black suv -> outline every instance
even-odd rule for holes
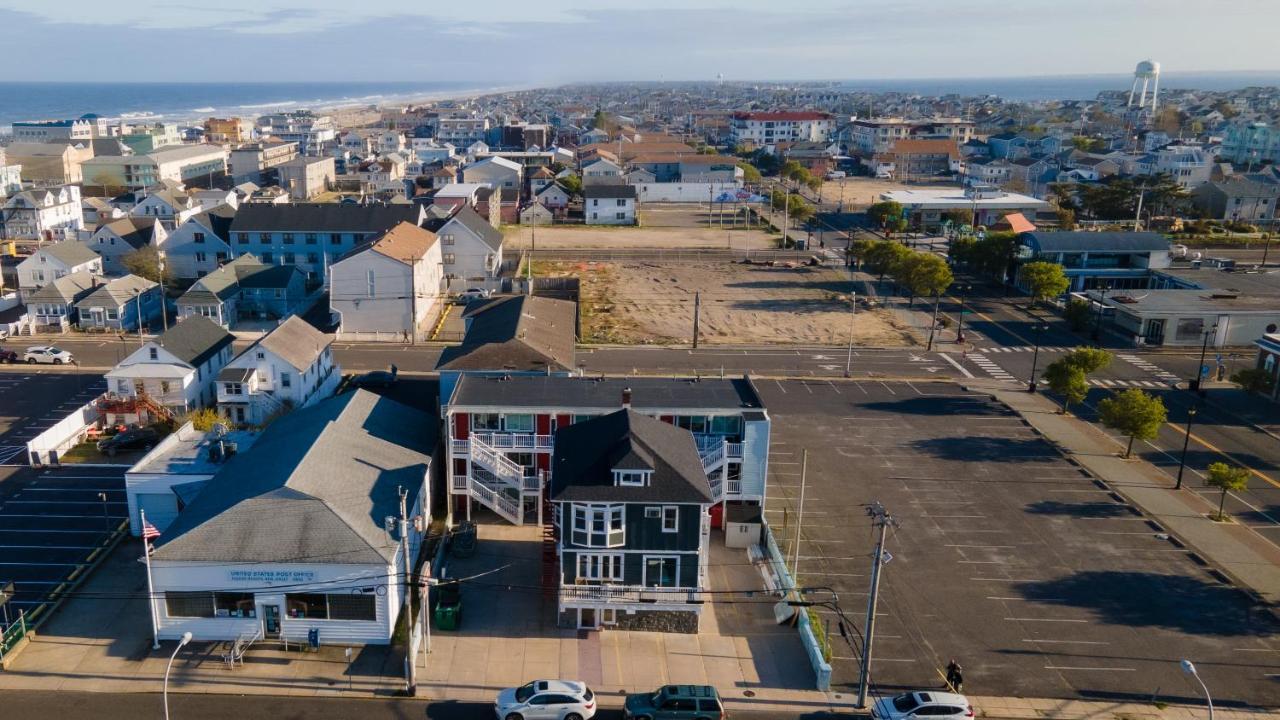
[[[149,450],[159,442],[159,435],[154,429],[147,427],[126,430],[114,436],[100,440],[97,444],[97,449],[111,457],[115,456],[119,451]]]
[[[652,693],[627,695],[624,706],[624,717],[628,720],[721,720],[726,717],[720,697],[716,689],[711,686],[683,685],[667,685]]]

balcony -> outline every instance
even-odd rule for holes
[[[698,588],[660,588],[625,585],[562,585],[559,594],[561,605],[571,605],[584,603],[597,604],[636,605],[657,605],[661,606],[684,605],[700,605],[703,601],[703,593]]]
[[[522,492],[527,493],[538,493],[541,489],[541,483],[538,475],[526,475],[522,477],[521,488]],[[468,475],[456,474],[452,476],[451,490],[456,493],[466,493],[468,489],[470,479]]]
[[[495,449],[531,450],[552,449],[554,437],[550,435],[537,435],[530,433],[515,433],[484,431],[474,432],[470,435]],[[468,449],[468,440],[453,440],[450,445],[454,452],[466,453]]]

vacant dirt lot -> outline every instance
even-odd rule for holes
[[[694,248],[771,249],[777,247],[779,237],[757,229],[747,230],[741,224],[735,230],[728,227],[707,229],[704,222],[702,228],[658,227],[544,226],[534,230],[528,227],[513,226],[505,229],[505,247],[518,250],[529,247],[535,231],[537,248],[548,249],[585,248]]]
[[[536,263],[535,274],[581,277],[584,342],[643,344],[673,344],[691,342],[696,292],[701,294],[700,337],[703,342],[725,344],[840,344],[848,341],[852,319],[854,341],[856,345],[879,347],[913,345],[919,342],[906,329],[894,326],[888,313],[860,308],[854,316],[846,298],[851,287],[842,271],[817,267],[785,268],[727,262],[672,264],[638,263]]]

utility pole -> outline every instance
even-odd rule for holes
[[[411,306],[410,329],[410,345],[416,345],[419,327],[417,314],[419,290],[418,285],[418,268],[421,257],[414,260],[411,266],[411,287],[410,294]]]
[[[416,660],[415,643],[412,634],[413,623],[412,612],[410,576],[411,569],[410,552],[408,540],[409,524],[407,514],[407,492],[403,486],[399,486],[398,491],[400,503],[400,544],[403,557],[402,590],[402,612],[406,620],[406,625],[410,630],[410,637],[407,644],[406,673],[406,694],[411,697],[416,696]],[[423,619],[429,623],[429,618]]]
[[[157,250],[158,260],[158,280],[160,288],[160,300],[162,319],[162,329],[167,332],[168,328],[167,317],[167,303],[165,283],[165,272],[164,253]]]
[[[708,227],[710,230],[713,226],[714,184],[709,183],[708,192]]]
[[[873,523],[878,529],[878,537],[873,557],[870,589],[865,624],[865,635],[859,680],[857,701],[854,707],[865,708],[870,676],[869,668],[872,658],[876,612],[881,571],[887,555],[884,550],[887,532],[890,526],[898,527],[898,523],[887,511],[879,501],[875,501],[866,508],[866,514],[872,518]]]
[[[531,245],[526,266],[527,288],[526,295],[532,295],[532,270],[534,254],[536,247],[536,226],[531,225]]]
[[[700,302],[700,292],[695,292],[695,302],[693,320],[693,341],[692,343],[693,349],[698,349],[699,337]]]

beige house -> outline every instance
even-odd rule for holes
[[[21,166],[21,179],[28,182],[66,184],[78,183],[82,181],[81,163],[94,157],[92,146],[88,142],[74,144],[54,143],[13,143],[6,148],[7,163]]]
[[[298,157],[277,166],[279,185],[288,191],[292,198],[298,200],[308,200],[332,187],[337,176],[334,157]]]

